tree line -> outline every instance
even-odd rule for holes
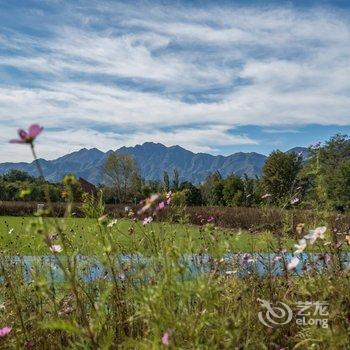
[[[272,152],[268,157],[262,170],[262,176],[253,178],[246,175],[240,177],[234,174],[224,177],[218,172],[208,174],[207,178],[200,184],[194,184],[189,181],[181,181],[181,175],[176,168],[171,172],[164,171],[161,180],[146,180],[142,178],[140,171],[135,160],[132,156],[115,152],[110,154],[101,170],[105,181],[103,185],[97,186],[103,193],[105,203],[136,203],[153,193],[174,191],[181,195],[187,205],[192,206],[250,206],[272,205],[281,207],[318,208],[343,211],[348,210],[350,205],[350,141],[348,136],[337,134],[323,144],[314,145],[309,148],[307,157],[296,153],[287,153],[277,150]],[[0,200],[26,200],[40,201],[44,200],[44,193],[43,186],[48,183],[41,178],[36,178],[17,170],[13,170],[0,177]],[[53,201],[64,201],[64,187],[62,183],[49,183],[51,197]],[[77,202],[81,199],[82,192],[77,184],[75,195]]]

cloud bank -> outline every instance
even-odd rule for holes
[[[97,147],[104,150],[149,141],[161,142],[167,145],[179,144],[194,151],[217,152],[222,146],[239,145],[258,145],[260,141],[249,135],[240,133],[237,128],[248,125],[259,126],[265,130],[293,130],[306,124],[350,126],[350,28],[349,11],[329,8],[263,7],[254,6],[246,7],[209,5],[201,7],[182,5],[159,5],[142,2],[132,4],[100,1],[79,2],[48,1],[35,3],[28,8],[6,7],[2,16],[14,15],[14,22],[5,21],[0,27],[0,73],[3,78],[0,83],[0,143],[5,155],[2,160],[23,160],[28,153],[8,148],[6,142],[14,128],[37,122],[47,127],[40,143],[43,157],[53,158],[81,147]]]

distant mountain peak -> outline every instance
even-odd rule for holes
[[[226,156],[203,153],[194,153],[178,145],[168,147],[160,143],[148,142],[131,147],[121,147],[116,151],[119,152],[132,155],[138,164],[142,176],[148,180],[162,180],[164,170],[172,176],[174,169],[178,169],[181,181],[187,180],[197,183],[201,182],[211,173],[219,171],[224,177],[234,173],[240,176],[244,175],[245,173],[249,176],[261,175],[262,168],[266,160],[266,156],[255,152],[246,153],[240,152]],[[103,175],[102,168],[106,158],[112,151],[103,152],[95,148],[88,149],[84,148],[51,161],[40,160],[46,178],[51,181],[61,181],[65,174],[70,173],[74,173],[77,177],[81,177],[94,184],[103,183]],[[12,169],[16,169],[24,171],[34,176],[38,176],[35,163],[6,163],[0,164],[0,175]],[[293,148],[288,152],[301,151],[300,148]],[[303,152],[308,150],[303,148]]]

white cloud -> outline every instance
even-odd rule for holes
[[[66,130],[54,131],[49,129],[44,131],[37,140],[36,145],[37,152],[39,157],[47,159],[54,159],[64,154],[69,153],[82,148],[91,148],[95,147],[103,151],[107,151],[111,149],[115,150],[123,146],[132,146],[146,142],[159,142],[167,146],[180,145],[194,152],[204,152],[217,153],[216,147],[232,145],[253,145],[258,143],[245,135],[231,134],[228,129],[221,126],[209,125],[204,128],[181,128],[169,131],[159,131],[152,128],[145,130],[140,130],[120,133],[116,132],[101,132],[87,128],[82,128],[78,130]],[[24,159],[31,162],[32,157],[28,145],[14,145],[8,143],[9,135],[16,137],[14,130],[9,127],[0,130],[0,143],[2,150],[2,161],[20,161]]]
[[[49,34],[41,36],[10,30],[0,34],[0,43],[4,49],[0,53],[0,66],[5,71],[9,67],[19,70],[25,78],[18,74],[0,83],[0,123],[3,137],[9,129],[38,122],[49,128],[56,127],[64,131],[50,132],[42,138],[43,154],[50,158],[84,146],[106,149],[150,141],[172,144],[176,143],[195,151],[214,152],[222,146],[257,143],[246,135],[232,135],[227,131],[239,125],[259,125],[271,130],[289,125],[323,124],[350,125],[350,46],[350,27],[349,14],[313,8],[302,10],[281,7],[265,9],[251,7],[203,8],[152,5],[152,11],[143,3],[92,2],[83,8],[67,3],[61,4],[59,21],[55,24],[48,21],[41,11],[36,14],[42,19],[41,26]],[[8,159],[16,157],[13,151],[4,146],[9,153]],[[59,139],[62,148],[54,147]],[[164,133],[165,127],[174,129]],[[17,159],[24,159],[19,152]]]

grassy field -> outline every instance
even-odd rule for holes
[[[252,268],[244,278],[237,276],[235,270],[246,264],[251,264],[240,259],[226,262],[220,258],[227,252],[273,252],[280,253],[282,249],[293,250],[297,239],[284,234],[276,235],[266,232],[252,233],[218,229],[212,224],[196,226],[154,222],[145,226],[139,221],[120,219],[112,227],[111,220],[102,221],[76,218],[58,219],[58,225],[62,230],[58,237],[49,243],[62,245],[63,250],[55,255],[56,261],[64,275],[64,283],[52,277],[56,268],[50,264],[41,264],[40,259],[30,267],[31,280],[26,280],[23,273],[26,267],[21,260],[15,265],[8,255],[53,255],[43,239],[57,234],[57,225],[52,218],[24,217],[0,217],[0,279],[5,283],[0,283],[0,329],[11,333],[0,337],[0,349],[162,349],[166,348],[187,349],[346,349],[350,332],[350,321],[349,272],[340,268],[335,256],[321,272],[310,263],[301,277],[293,277],[292,272],[286,269],[283,276],[268,274],[263,278]],[[323,328],[311,323],[300,327],[294,320],[287,324],[275,325],[270,329],[259,321],[258,314],[263,310],[260,304],[261,298],[275,303],[282,301],[296,311],[299,301],[329,301],[330,309],[327,318],[328,326]],[[89,281],[84,280],[79,273],[93,266],[94,262],[89,262],[76,266],[72,257],[75,253],[96,256],[108,274]],[[187,253],[205,253],[212,257],[207,272],[189,276],[181,257]],[[141,264],[136,268],[127,263],[113,259],[117,256],[134,252],[153,257],[148,264]],[[331,239],[329,229],[324,240],[320,240],[311,248],[321,251],[331,248],[323,243]]]
[[[162,235],[168,243],[176,245],[181,252],[205,252],[215,243],[215,252],[220,253],[228,252],[268,251],[271,244],[275,245],[278,241],[268,234],[251,234],[236,230],[211,229],[210,242],[202,232],[210,228],[201,228],[197,226],[165,223],[153,223],[150,225],[155,237]],[[40,233],[36,232],[37,224],[40,219],[33,217],[0,217],[0,247],[4,253],[12,255],[18,254],[25,255],[44,255],[50,253]],[[59,219],[66,235],[72,241],[72,245],[78,247],[81,254],[94,254],[100,245],[101,241],[99,235],[102,234],[99,228],[98,221],[94,219],[76,218],[71,218],[64,221]],[[130,220],[121,219],[111,228],[107,228],[116,244],[123,248],[124,252],[135,252],[135,249],[147,254],[152,252],[148,247],[148,241],[142,233],[143,229],[141,222],[134,222]],[[43,220],[45,226],[54,234],[53,220],[48,218]],[[134,240],[139,242],[138,246],[131,244],[130,235]],[[130,233],[131,227],[134,233]],[[290,239],[289,245],[293,243]]]
[[[278,251],[280,247],[292,252],[298,237],[278,237],[267,231],[253,234],[246,231],[216,228],[212,225],[201,226],[173,224],[164,222],[160,223],[155,222],[149,225],[151,234],[145,235],[145,230],[140,221],[136,222],[121,218],[112,228],[106,227],[114,242],[124,253],[141,253],[147,255],[154,254],[150,240],[157,240],[161,235],[163,244],[175,245],[182,253],[208,253],[219,256],[228,252],[273,252]],[[47,255],[51,254],[38,227],[41,223],[51,234],[55,234],[53,220],[49,218],[42,219],[35,217],[20,217],[2,216],[0,220],[0,251],[7,255]],[[71,247],[78,247],[80,254],[91,255],[104,251],[101,242],[102,233],[98,220],[83,218],[70,218],[65,220],[58,219],[67,237],[72,242]],[[328,247],[319,244],[308,248],[304,251],[325,253]],[[76,249],[71,249],[67,253],[75,253]],[[344,247],[347,251],[350,247]]]

